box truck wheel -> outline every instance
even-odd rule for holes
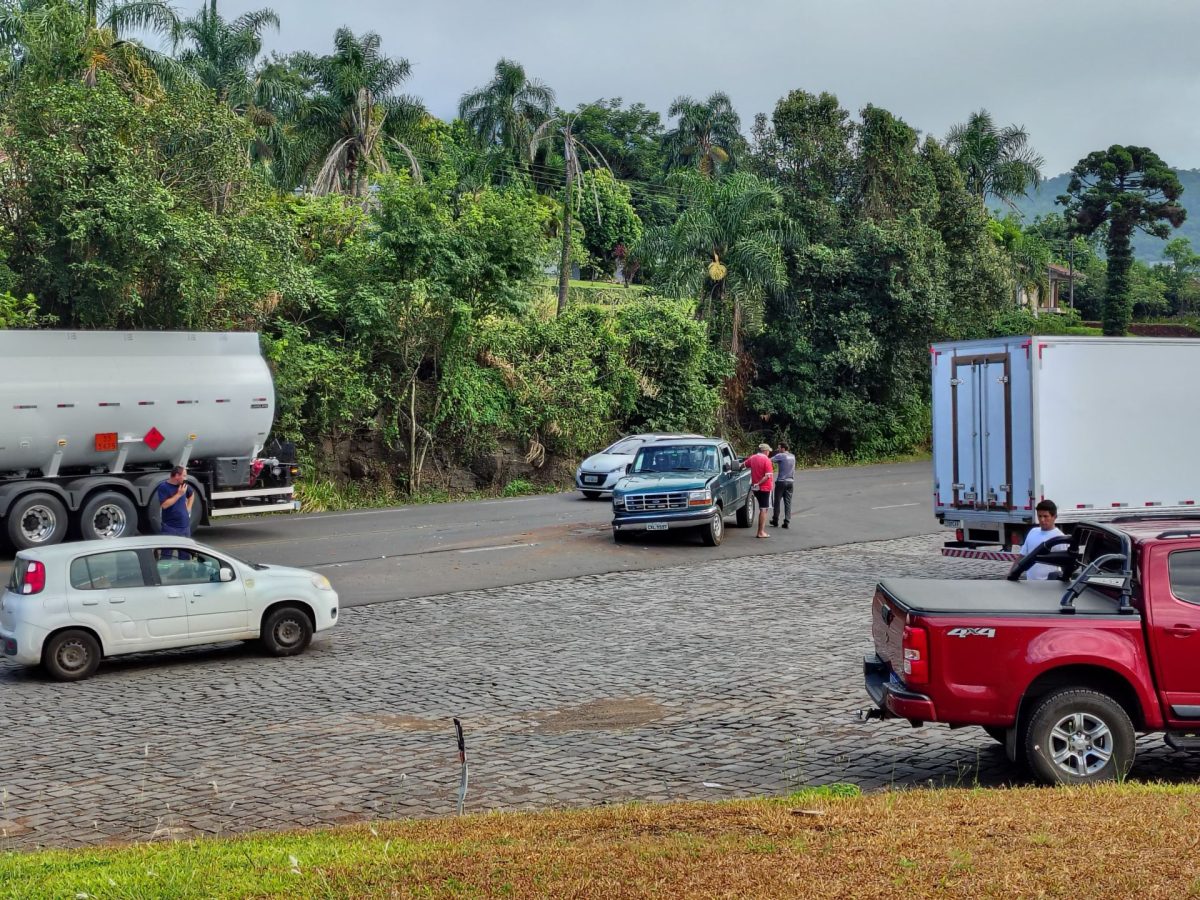
[[[68,521],[65,506],[53,495],[46,493],[33,493],[21,497],[10,506],[6,519],[8,537],[11,544],[18,550],[60,543],[65,539]]]
[[[80,518],[80,532],[83,540],[110,539],[133,536],[137,530],[137,510],[133,502],[126,496],[117,492],[105,491],[95,495],[84,505]]]

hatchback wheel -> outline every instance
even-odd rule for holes
[[[98,667],[102,656],[100,646],[93,634],[80,630],[67,630],[54,635],[43,648],[42,661],[43,668],[54,679],[60,681],[77,681],[85,679],[94,674]]]
[[[307,614],[296,606],[286,606],[274,610],[263,619],[260,641],[269,654],[276,656],[289,656],[298,654],[304,651],[312,640],[313,626]]]

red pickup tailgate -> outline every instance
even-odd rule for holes
[[[872,603],[872,636],[875,650],[879,657],[889,663],[893,672],[899,675],[903,672],[903,654],[902,641],[907,614],[887,594],[881,586],[877,586]]]

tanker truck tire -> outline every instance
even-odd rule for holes
[[[137,533],[138,521],[138,511],[133,502],[126,496],[117,492],[107,491],[96,494],[84,506],[80,516],[80,532],[82,540],[114,539],[133,536]]]
[[[34,493],[21,497],[11,505],[5,519],[8,541],[17,550],[21,550],[58,544],[66,538],[68,521],[67,512],[62,502],[52,495],[45,493]]]
[[[139,527],[142,533],[148,535],[156,535],[161,533],[162,527],[162,511],[161,506],[156,496],[152,496],[150,502],[139,511],[138,518]],[[203,518],[204,512],[203,500],[197,491],[193,507],[190,512],[189,535],[194,535]]]

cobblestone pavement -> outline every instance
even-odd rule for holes
[[[1019,777],[983,730],[858,721],[854,713],[867,703],[861,684],[861,657],[870,650],[868,611],[874,580],[887,575],[998,576],[997,564],[942,559],[935,536],[725,561],[706,561],[700,548],[692,566],[534,584],[348,609],[340,625],[299,658],[271,660],[240,644],[108,661],[95,679],[74,685],[54,685],[37,672],[0,663],[0,849],[163,838],[453,812],[459,772],[451,716],[464,723],[472,772],[467,808],[474,811],[777,794],[805,785],[844,781],[870,789],[889,786],[998,784]],[[1134,777],[1196,778],[1200,763],[1143,738]]]

